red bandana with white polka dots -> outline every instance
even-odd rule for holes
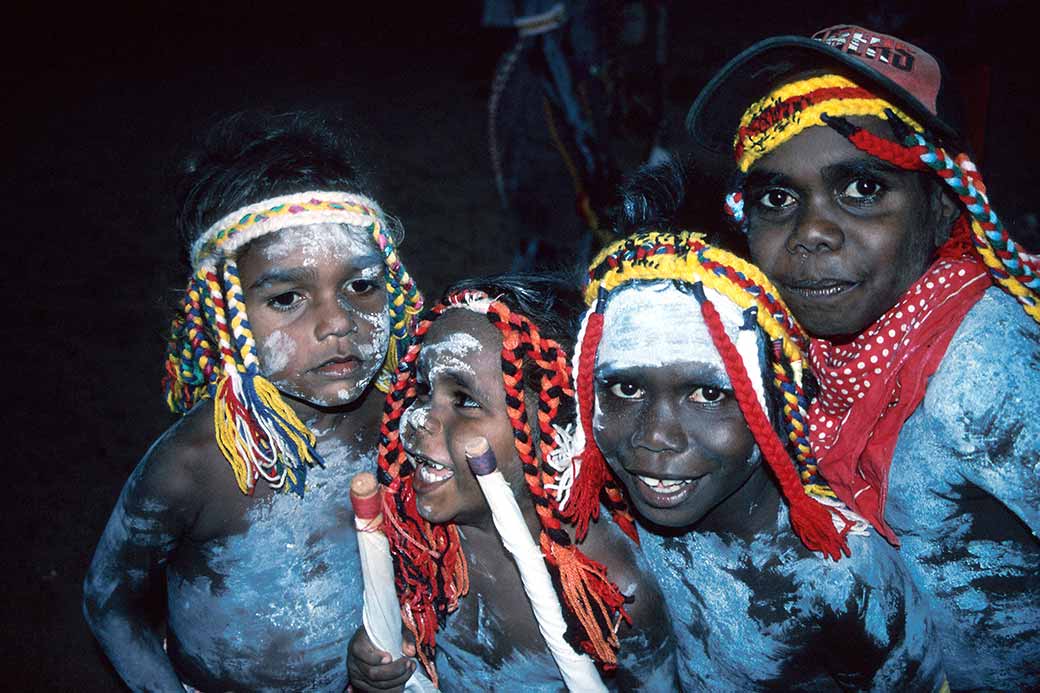
[[[896,546],[899,542],[884,520],[888,473],[901,427],[924,397],[929,377],[936,371],[950,341],[964,317],[990,285],[986,268],[975,255],[952,259],[935,260],[923,276],[908,289],[898,303],[850,343],[835,344],[818,338],[810,341],[811,366],[822,388],[809,410],[811,443],[822,473],[837,495],[852,509],[867,519]]]

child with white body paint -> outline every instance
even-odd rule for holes
[[[685,690],[937,690],[944,684],[941,656],[927,607],[894,549],[837,501],[815,473],[811,451],[804,441],[803,336],[772,288],[754,267],[688,233],[637,233],[606,248],[591,266],[585,298],[590,307],[583,329],[575,376],[584,449],[566,511],[582,518],[581,498],[595,497],[595,490],[611,472],[624,485],[633,504],[648,565],[660,582],[675,634],[680,679]]]
[[[581,308],[577,288],[557,279],[526,274],[460,282],[416,327],[416,341],[402,363],[384,415],[384,443],[379,451],[380,478],[385,487],[384,525],[394,557],[401,609],[427,672],[446,691],[674,690],[675,666],[671,635],[656,585],[635,546],[623,535],[636,532],[616,486],[604,497],[615,519],[594,523],[581,545],[575,544],[559,516],[551,494],[558,475],[555,459],[567,459],[568,428],[574,413],[566,349],[573,339],[573,319]],[[409,677],[414,663],[406,657],[391,662],[388,654],[374,647],[363,628],[351,644],[350,667],[356,690],[391,690]],[[470,443],[483,439],[507,487],[495,502],[477,479],[489,471],[474,463]],[[515,499],[518,517],[512,530],[502,523],[502,507]],[[506,545],[521,546],[530,540],[532,550],[516,561]],[[602,682],[593,662],[603,665]]]
[[[361,576],[349,492],[349,479],[360,470],[373,470],[383,395],[399,351],[407,346],[409,321],[422,301],[396,256],[394,231],[376,203],[370,199],[350,157],[328,127],[313,117],[289,115],[251,120],[235,117],[212,133],[203,156],[192,165],[181,207],[181,227],[194,271],[170,344],[166,383],[168,404],[185,415],[151,447],[127,482],[100,541],[84,585],[86,619],[118,672],[133,690],[297,690],[342,692],[347,685],[346,645],[361,621]]]

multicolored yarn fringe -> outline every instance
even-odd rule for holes
[[[741,119],[734,141],[734,152],[739,172],[734,191],[726,196],[726,210],[730,217],[746,231],[747,221],[744,209],[742,188],[745,176],[756,161],[811,126],[830,126],[862,151],[907,170],[932,171],[954,191],[963,206],[963,216],[970,224],[973,246],[989,270],[992,281],[1014,297],[1034,320],[1040,323],[1040,262],[1012,239],[989,203],[985,187],[976,166],[964,152],[951,157],[921,125],[883,99],[842,76],[824,75],[783,85],[749,107]],[[888,121],[898,141],[889,140],[852,125],[847,118],[853,116],[870,116]]]
[[[431,524],[419,515],[412,486],[413,465],[402,447],[400,426],[403,413],[416,399],[415,366],[424,336],[438,316],[451,309],[462,308],[481,313],[502,333],[501,363],[508,415],[526,483],[541,525],[539,542],[549,570],[561,592],[570,643],[586,652],[607,669],[616,665],[617,640],[616,629],[619,619],[629,620],[623,607],[624,595],[607,577],[605,567],[589,558],[575,545],[564,528],[558,506],[549,490],[559,473],[547,462],[558,447],[556,432],[561,401],[573,397],[567,356],[562,346],[542,336],[534,322],[481,292],[469,291],[451,294],[415,327],[415,342],[400,362],[396,380],[386,399],[379,451],[379,478],[389,491],[384,496],[384,516],[390,521],[386,529],[394,557],[397,588],[405,623],[415,637],[420,659],[434,681],[437,675],[433,663],[437,629],[468,589],[468,570],[455,523]],[[535,368],[541,380],[538,391],[537,430],[532,432],[525,399],[524,367]]]
[[[690,288],[701,306],[702,316],[725,363],[739,403],[767,463],[773,471],[790,506],[792,525],[806,546],[836,559],[849,551],[844,536],[853,526],[818,471],[809,440],[806,422],[808,405],[803,383],[803,368],[808,340],[769,281],[756,267],[725,251],[706,244],[701,234],[651,232],[634,234],[607,247],[591,264],[584,300],[592,309],[586,313],[574,366],[578,404],[579,429],[584,435],[580,466],[565,515],[579,524],[595,513],[592,504],[604,479],[612,477],[592,434],[595,359],[602,330],[603,312],[610,292],[634,281],[677,281]],[[771,346],[772,392],[782,403],[786,445],[778,438],[751,384],[744,361],[722,327],[713,305],[705,298],[703,287],[715,290],[743,310],[754,308],[754,319]]]
[[[186,290],[183,311],[173,322],[168,346],[164,387],[167,403],[173,412],[186,413],[202,400],[214,399],[214,423],[219,447],[231,465],[242,493],[251,495],[259,478],[276,488],[284,488],[303,495],[307,466],[323,463],[315,447],[315,438],[268,380],[262,376],[256,354],[257,348],[247,317],[235,257],[245,245],[261,236],[288,228],[321,223],[347,224],[367,229],[383,256],[392,334],[386,359],[376,385],[386,392],[399,357],[410,341],[410,323],[422,306],[422,298],[397,256],[394,241],[385,231],[385,218],[377,205],[366,197],[334,191],[315,191],[277,197],[240,209],[217,222],[192,245],[191,258],[195,272]]]

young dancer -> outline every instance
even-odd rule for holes
[[[402,362],[398,379],[388,399],[380,459],[381,478],[387,487],[384,512],[397,566],[398,590],[407,625],[416,638],[420,658],[444,690],[560,690],[566,680],[547,649],[534,614],[518,570],[492,522],[492,512],[468,463],[465,446],[478,437],[486,439],[518,502],[532,539],[539,545],[557,589],[536,599],[559,600],[568,623],[567,641],[605,667],[605,684],[621,690],[671,690],[675,673],[670,634],[659,593],[634,545],[621,532],[633,530],[617,488],[610,489],[617,523],[605,519],[593,527],[581,547],[576,546],[561,521],[553,496],[560,459],[567,459],[568,424],[574,416],[566,349],[581,302],[576,290],[560,282],[530,278],[463,282],[416,329],[417,343]],[[406,660],[385,664],[361,636],[351,650],[368,681],[355,685],[376,687],[401,682]]]
[[[1026,690],[1040,686],[1040,485],[1036,464],[1040,443],[1040,370],[1040,262],[1011,239],[991,206],[979,172],[965,153],[952,113],[949,85],[933,56],[906,41],[858,26],[837,26],[806,36],[771,37],[752,46],[725,66],[697,98],[687,123],[700,145],[735,154],[738,176],[726,206],[746,233],[752,259],[772,281],[812,339],[808,353],[821,390],[809,412],[811,445],[834,492],[901,550],[920,588],[928,595],[940,630],[952,688]]]
[[[342,691],[347,684],[346,645],[360,621],[361,579],[348,487],[353,473],[374,467],[382,398],[399,351],[407,345],[409,316],[420,308],[420,297],[396,255],[396,230],[367,192],[350,156],[332,131],[316,118],[292,115],[260,119],[233,118],[212,133],[204,153],[193,165],[181,210],[182,229],[194,271],[170,342],[166,386],[168,404],[185,415],[151,447],[127,482],[101,538],[84,585],[86,619],[117,670],[133,690],[291,690]]]
[[[928,610],[894,549],[837,501],[817,474],[805,427],[804,337],[771,286],[752,265],[705,243],[698,234],[650,232],[632,235],[607,248],[591,265],[586,300],[589,304],[575,365],[580,427],[585,439],[577,476],[564,505],[566,513],[579,520],[588,514],[586,502],[613,472],[627,490],[636,511],[647,562],[660,581],[675,632],[683,690],[849,689],[880,690],[939,690],[944,680]]]

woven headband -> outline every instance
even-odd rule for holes
[[[386,226],[385,218],[378,204],[365,196],[335,191],[312,191],[274,197],[239,209],[227,215],[215,223],[194,242],[191,249],[192,267],[196,270],[205,265],[214,265],[222,258],[231,256],[246,244],[264,235],[291,227],[325,223],[341,223],[367,228],[374,224]]]
[[[700,313],[724,362],[739,404],[765,460],[774,473],[781,490],[790,505],[792,526],[806,546],[836,559],[849,550],[843,536],[852,525],[846,517],[825,507],[833,493],[820,478],[805,429],[807,402],[802,383],[805,337],[767,279],[756,267],[727,252],[706,244],[700,234],[648,232],[631,235],[606,248],[591,264],[585,298],[590,307],[583,320],[573,361],[573,369],[578,402],[578,448],[583,451],[576,457],[567,506],[560,511],[577,524],[580,537],[588,517],[594,513],[599,489],[612,477],[595,441],[592,425],[595,393],[594,372],[598,345],[603,333],[605,303],[610,291],[630,282],[677,280],[688,286],[700,305]],[[772,366],[772,384],[782,401],[784,438],[796,454],[793,461],[767,415],[749,377],[749,367],[758,368],[752,326],[756,324],[766,333],[775,356]],[[733,341],[727,335],[718,312],[709,299],[705,289],[713,289],[744,311],[746,323],[741,332],[752,338]]]
[[[917,132],[924,132],[921,125],[891,104],[842,76],[829,74],[784,84],[751,105],[742,116],[734,141],[734,154],[739,170],[746,174],[756,161],[771,152],[809,127],[827,125],[823,117],[873,116],[887,121],[889,109]]]

